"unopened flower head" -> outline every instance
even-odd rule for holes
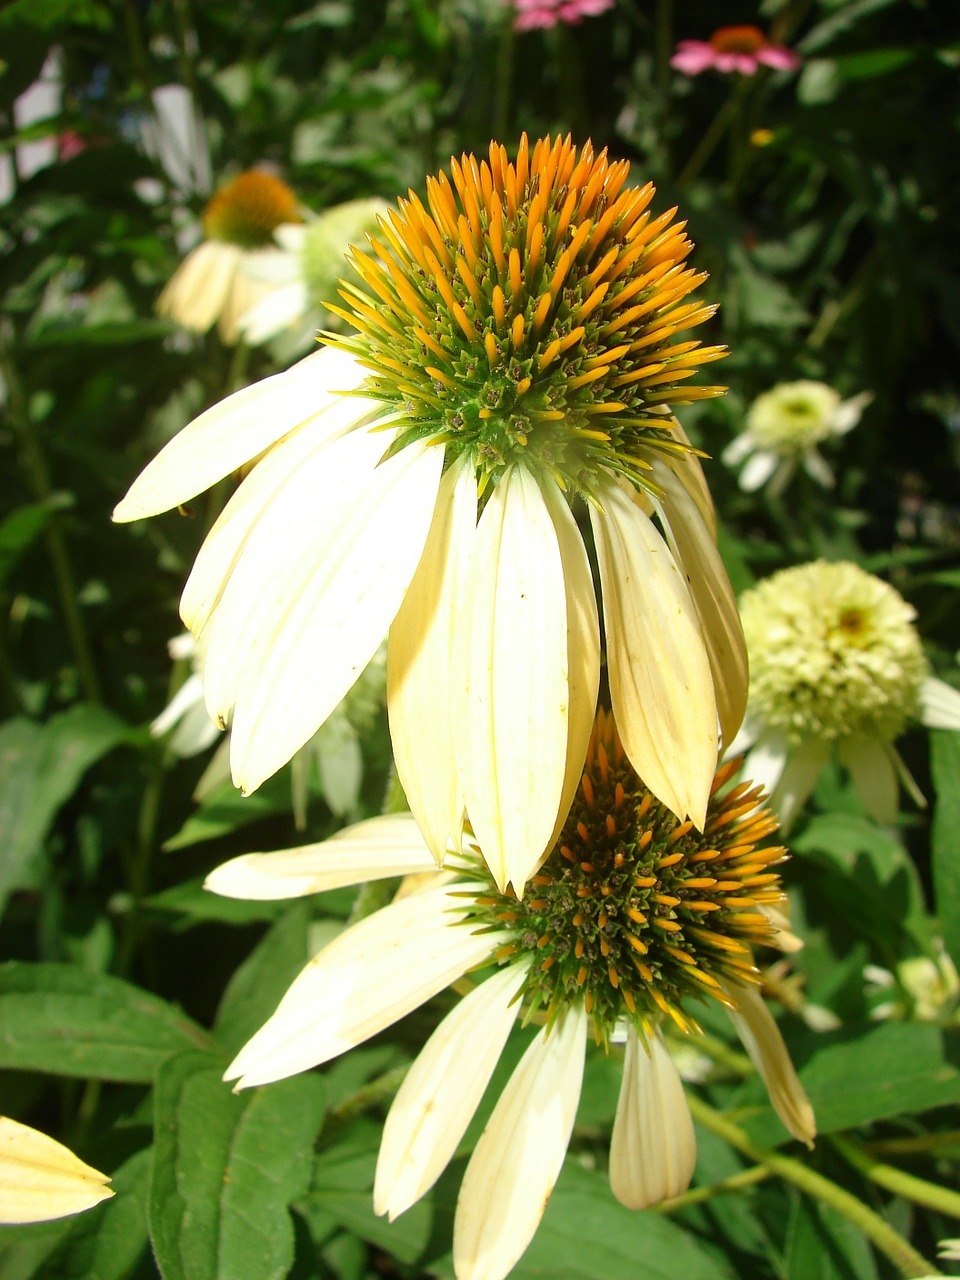
[[[674,813],[703,826],[719,736],[731,742],[747,702],[745,650],[735,600],[717,547],[715,518],[700,464],[668,406],[718,394],[719,388],[688,385],[697,363],[724,354],[681,335],[714,313],[690,297],[704,277],[685,265],[691,246],[673,212],[651,216],[652,186],[627,187],[628,165],[563,140],[522,138],[514,164],[496,143],[485,160],[464,156],[426,184],[427,204],[412,192],[349,259],[369,291],[343,283],[341,316],[357,328],[286,372],[234,394],[189,425],[140,476],[115,515],[135,519],[182,503],[226,474],[255,462],[206,540],[184,592],[180,613],[194,634],[207,633],[206,703],[215,719],[233,722],[231,761],[238,786],[255,789],[315,732],[389,632],[387,701],[398,776],[429,844],[441,862],[468,818],[502,888],[511,881],[518,893],[557,836],[576,791],[597,704],[601,665],[599,605],[592,563],[600,579],[609,692],[627,756],[655,795]]]
[[[852,563],[819,561],[778,572],[744,595],[740,605],[751,665],[750,708],[766,725],[783,730],[792,742],[811,736],[832,740],[859,733],[887,742],[897,737],[918,709],[920,686],[929,671],[914,624],[915,611],[891,586]]]
[[[624,1073],[609,1154],[613,1194],[628,1208],[641,1209],[684,1191],[693,1175],[697,1145],[680,1079],[663,1039],[665,1024],[696,1032],[689,999],[721,1002],[766,1084],[773,1105],[790,1134],[810,1144],[815,1134],[814,1115],[761,993],[751,946],[775,943],[776,931],[764,912],[783,898],[774,865],[784,852],[761,844],[777,827],[751,783],[730,786],[734,762],[719,769],[702,836],[664,809],[631,769],[608,714],[599,713],[572,813],[523,902],[499,889],[473,841],[439,873],[408,814],[372,819],[316,847],[238,858],[212,873],[207,888],[235,897],[280,898],[396,874],[415,876],[416,887],[343,933],[298,976],[271,1019],[242,1050],[226,1074],[242,1088],[269,1082],[329,1060],[389,1026],[453,982],[465,980],[471,991],[438,1026],[405,1079],[387,1118],[375,1179],[374,1208],[393,1219],[427,1192],[456,1153],[518,1018],[543,1024],[505,1087],[467,1166],[454,1223],[454,1271],[459,1280],[502,1280],[529,1244],[563,1163],[576,1115],[588,1037],[604,1047],[625,1038]]]

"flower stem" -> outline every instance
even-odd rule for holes
[[[739,105],[739,95],[734,88],[714,117],[678,176],[676,186],[681,189],[689,185],[699,174],[723,138],[737,112]]]
[[[772,1176],[772,1170],[763,1165],[757,1165],[730,1176],[712,1185],[695,1187],[680,1195],[652,1207],[659,1213],[670,1214],[710,1199],[715,1196],[737,1191],[763,1181]]]
[[[917,1177],[879,1160],[850,1140],[839,1135],[831,1135],[830,1142],[839,1153],[855,1168],[879,1186],[923,1206],[956,1218],[960,1218],[960,1194]]]
[[[929,1263],[887,1222],[852,1194],[793,1157],[755,1146],[743,1130],[693,1094],[687,1094],[691,1112],[697,1121],[722,1138],[752,1161],[762,1165],[813,1198],[828,1205],[858,1228],[896,1268],[902,1276],[912,1280],[942,1273]]]

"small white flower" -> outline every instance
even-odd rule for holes
[[[802,380],[796,382],[780,384],[757,398],[748,410],[745,430],[730,443],[722,454],[723,461],[732,468],[747,460],[739,479],[740,488],[751,493],[766,484],[772,497],[782,493],[799,463],[816,482],[828,488],[834,485],[833,473],[816,446],[845,434],[855,426],[872,395],[865,392],[843,402],[834,389],[820,381]]]

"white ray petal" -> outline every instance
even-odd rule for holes
[[[780,455],[767,450],[759,449],[748,460],[739,477],[739,487],[747,493],[757,491],[773,475],[780,461]]]
[[[308,498],[292,511],[296,547],[271,508],[247,543],[269,558],[273,531],[279,534],[274,550],[292,564],[288,578],[285,563],[277,564],[271,581],[263,581],[264,559],[254,565],[253,580],[260,592],[244,598],[245,580],[237,566],[211,622],[206,671],[210,677],[216,660],[225,661],[236,683],[226,686],[225,704],[236,696],[231,742],[231,761],[235,783],[247,793],[255,789],[307,741],[355,683],[384,639],[420,559],[436,500],[443,459],[441,450],[412,444],[381,465],[366,468],[366,482],[311,520]],[[258,625],[249,626],[251,599],[265,615]],[[330,454],[363,433],[354,433],[328,448]],[[252,646],[245,658],[238,648],[248,636]],[[373,434],[373,446],[380,449],[384,437]],[[335,473],[326,477],[327,487],[338,481]]]
[[[491,1116],[468,1165],[458,1199],[454,1227],[454,1269],[458,1280],[503,1280],[522,1255],[534,1235],[563,1164],[579,1101],[584,1065],[587,1016],[582,1006],[564,1011],[550,1029],[542,1028],[512,1075]]]
[[[786,737],[778,731],[767,730],[761,732],[753,749],[748,751],[743,766],[743,777],[761,786],[768,797],[772,795],[784,772],[789,755],[789,751]],[[731,755],[736,753],[736,739],[731,749]]]
[[[789,750],[781,777],[771,794],[771,806],[780,820],[781,833],[785,835],[811,794],[831,754],[830,744],[818,739],[810,739]]]
[[[114,1193],[106,1184],[110,1179],[86,1164],[60,1143],[38,1131],[6,1117],[0,1117],[0,1223],[7,1224],[42,1222],[79,1213],[111,1197]]]
[[[691,451],[678,454],[666,454],[665,462],[679,479],[696,505],[714,539],[717,539],[717,522],[714,504],[704,473],[700,459],[692,450],[690,439],[680,423],[674,418],[673,423],[673,434],[686,445],[690,446]]]
[[[455,639],[472,585],[471,554],[476,535],[477,487],[473,462],[467,453],[443,475],[423,556],[389,632],[387,672],[387,700],[395,764],[404,793],[438,862],[443,861],[450,840],[458,842],[462,827],[464,806],[457,762],[455,732],[462,718],[467,675]]]
[[[514,965],[495,974],[466,996],[440,1024],[418,1056],[402,1084],[387,1116],[378,1159],[374,1190],[374,1210],[392,1221],[430,1189],[451,1160],[482,1098],[519,1011],[519,1004],[512,1004],[526,977],[528,965]]]
[[[337,392],[355,390],[367,374],[351,357],[330,347],[310,355],[288,370],[248,386],[205,411],[177,434],[139,475],[112,514],[120,522],[143,518],[178,506],[244,465],[305,420],[329,406]],[[366,402],[372,412],[376,402]]]
[[[853,734],[840,739],[838,752],[840,763],[849,770],[856,792],[871,818],[881,825],[891,825],[896,821],[899,797],[899,789],[897,771],[889,754],[888,745],[864,734]]]
[[[755,987],[723,979],[721,984],[737,1005],[736,1011],[726,1010],[736,1031],[767,1088],[773,1108],[790,1134],[811,1148],[816,1134],[816,1122],[810,1102],[798,1078],[780,1032],[759,990]]]
[[[569,709],[566,598],[557,533],[536,480],[524,469],[516,466],[498,481],[477,526],[472,569],[473,587],[464,618],[465,644],[470,656],[465,721],[458,756],[467,811],[480,847],[501,890],[512,880],[518,894],[547,847],[556,822],[565,778]]]
[[[209,329],[219,315],[232,284],[242,253],[239,247],[216,241],[204,241],[188,254],[161,294],[156,305],[157,313],[197,332],[204,332]]]
[[[682,1082],[659,1030],[650,1036],[646,1045],[642,1044],[635,1029],[630,1025],[627,1034],[624,1071],[611,1141],[609,1170],[611,1187],[616,1198],[627,1208],[640,1210],[682,1193],[690,1185],[696,1161],[696,1140]]]
[[[825,488],[834,488],[835,480],[832,469],[816,448],[811,448],[804,456],[802,462],[804,469],[811,478]]]
[[[600,570],[609,674],[613,712],[627,756],[648,788],[682,820],[688,815],[702,829],[718,754],[716,704],[710,667],[704,645],[698,614],[671,552],[652,522],[614,481],[597,487],[603,512],[590,508]]]
[[[960,729],[960,691],[935,677],[927,677],[922,681],[920,689],[920,702],[922,723],[929,728],[956,730]]]
[[[288,990],[274,1014],[238,1054],[223,1078],[238,1081],[237,1088],[251,1087],[284,1078],[327,1061],[352,1048],[399,1020],[491,955],[500,941],[499,935],[477,933],[459,924],[464,902],[459,893],[469,886],[456,883],[408,896],[359,921],[337,937],[304,968]]]
[[[309,306],[309,300],[306,285],[300,278],[273,289],[243,314],[238,323],[238,330],[247,342],[254,345],[266,342],[289,327],[305,313]]]
[[[742,722],[747,702],[748,680],[747,652],[735,596],[714,538],[695,504],[672,470],[656,459],[653,463],[653,478],[665,496],[657,505],[674,554],[681,564],[690,594],[698,613],[712,673],[724,745],[732,742]]]
[[[734,467],[741,463],[753,450],[756,446],[756,440],[749,432],[743,431],[738,435],[726,446],[721,455],[722,462],[729,466]]]
[[[434,870],[435,863],[411,814],[396,814],[372,818],[342,830],[326,841],[282,851],[241,855],[215,868],[206,879],[204,888],[220,895],[244,899],[269,900],[291,898],[374,880]]]

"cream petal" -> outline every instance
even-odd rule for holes
[[[194,707],[203,700],[202,678],[196,673],[192,673],[184,682],[164,709],[150,724],[150,732],[152,737],[162,737],[167,733]]]
[[[260,454],[288,432],[329,405],[337,392],[355,390],[367,375],[352,357],[328,347],[307,357],[288,370],[242,389],[202,413],[173,438],[139,475],[113,513],[113,519],[123,522],[143,518],[179,506]],[[375,402],[366,402],[372,411]]]
[[[744,467],[739,478],[739,487],[746,492],[754,492],[763,486],[771,477],[777,468],[780,461],[779,455],[766,450],[760,449],[751,456]]]
[[[359,883],[435,869],[435,864],[411,814],[396,814],[372,818],[342,830],[326,841],[278,852],[244,854],[213,869],[203,887],[222,896],[256,900],[270,900],[297,897]]]
[[[243,271],[245,258],[241,258],[226,298],[218,320],[218,332],[224,344],[233,345],[240,339],[239,321],[252,307],[274,290],[276,286],[267,281],[253,278]]]
[[[897,772],[889,754],[886,744],[862,734],[848,736],[840,740],[838,753],[841,764],[849,770],[856,792],[871,818],[882,825],[892,825],[896,821],[899,797]]]
[[[820,775],[830,756],[830,744],[816,739],[812,739],[790,749],[782,775],[771,796],[771,806],[780,820],[781,831],[785,835],[812,792]]]
[[[927,677],[922,681],[919,694],[920,702],[920,712],[922,723],[929,728],[952,730],[960,730],[960,691],[935,677]]]
[[[518,894],[547,847],[557,819],[566,770],[569,706],[565,586],[557,534],[537,482],[524,468],[516,467],[497,483],[477,526],[472,567],[472,590],[464,615],[464,634],[469,666],[465,719],[457,753],[467,811],[482,852],[501,891],[512,881]]]
[[[110,1179],[84,1163],[67,1148],[45,1134],[6,1117],[0,1117],[0,1222],[6,1225],[46,1221],[79,1213],[111,1197],[114,1193],[106,1184]]]
[[[253,344],[265,343],[285,330],[303,315],[309,306],[307,290],[303,281],[298,279],[274,289],[245,312],[238,322],[238,330],[246,342]]]
[[[156,309],[159,315],[169,318],[186,328],[199,332],[206,332],[218,317],[233,281],[242,251],[236,246],[216,241],[204,241],[188,254],[157,300]]]
[[[715,541],[717,537],[717,522],[715,508],[699,457],[692,450],[692,446],[688,436],[680,423],[673,418],[673,433],[680,441],[688,446],[691,451],[678,454],[666,454],[665,461],[684,486],[697,507]]]
[[[522,1255],[534,1235],[563,1164],[579,1101],[584,1065],[587,1016],[582,1006],[565,1010],[550,1028],[542,1028],[509,1080],[470,1159],[459,1194],[454,1226],[453,1266],[458,1280],[503,1280]]]
[[[798,1078],[780,1032],[758,988],[723,979],[721,985],[736,1003],[736,1010],[726,1010],[736,1031],[767,1088],[773,1108],[790,1134],[811,1148],[816,1134],[816,1121],[810,1102]]]
[[[611,1189],[618,1200],[627,1208],[640,1210],[682,1193],[690,1185],[696,1161],[696,1140],[682,1082],[659,1031],[652,1033],[645,1046],[630,1025],[627,1035],[623,1077],[611,1141],[609,1170]]]
[[[723,743],[731,743],[743,720],[747,702],[748,680],[747,652],[735,596],[714,538],[696,506],[672,471],[663,462],[653,461],[653,477],[664,496],[657,506],[673,552],[682,567],[689,591],[699,617],[712,674]]]
[[[721,454],[721,459],[725,465],[734,467],[743,462],[756,446],[756,440],[749,431],[743,431],[728,444]]]
[[[812,448],[803,456],[803,468],[811,478],[825,488],[833,488],[835,483],[833,471],[816,448]]]
[[[223,1078],[238,1081],[237,1088],[251,1087],[284,1078],[327,1061],[365,1041],[420,1006],[468,970],[487,960],[500,942],[499,934],[477,933],[459,925],[467,884],[456,883],[408,896],[360,920],[338,936],[305,967],[291,985],[275,1013],[238,1054]]]
[[[441,450],[412,445],[370,471],[365,485],[348,504],[337,502],[319,520],[300,522],[296,534],[311,539],[288,583],[277,565],[278,593],[271,588],[246,599],[246,615],[252,598],[267,615],[265,628],[254,632],[252,654],[237,663],[236,635],[227,638],[227,660],[241,671],[231,737],[231,759],[235,783],[247,792],[256,788],[308,740],[362,674],[388,631],[420,559],[436,500],[443,459]],[[211,624],[206,671],[212,670],[221,616],[239,573],[233,574]],[[241,576],[232,612],[244,614],[243,581]],[[271,528],[265,528],[261,544],[269,549]],[[281,534],[279,551],[289,541]]]
[[[472,460],[466,454],[444,474],[422,558],[390,630],[387,667],[387,701],[395,764],[404,793],[438,862],[442,862],[450,840],[459,842],[464,808],[456,754],[455,730],[461,718],[466,676],[454,638],[472,587],[471,556],[477,521],[477,484]]]
[[[843,435],[849,432],[859,421],[865,408],[874,399],[873,392],[863,392],[842,402],[837,411],[831,424],[831,432],[836,435]]]
[[[772,796],[784,773],[790,753],[785,736],[777,731],[766,731],[761,734],[754,747],[746,756],[742,771],[745,778],[762,787],[767,796]]]
[[[603,512],[590,508],[600,570],[610,686],[614,717],[628,758],[652,793],[682,819],[688,815],[702,829],[718,754],[716,705],[711,672],[696,610],[674,558],[654,524],[613,481],[597,488]]]
[[[451,1160],[481,1100],[520,1009],[513,1001],[522,987],[529,965],[521,964],[500,971],[471,992],[447,1015],[427,1042],[405,1078],[387,1116],[377,1164],[374,1192],[374,1210],[394,1220],[429,1190]]]

